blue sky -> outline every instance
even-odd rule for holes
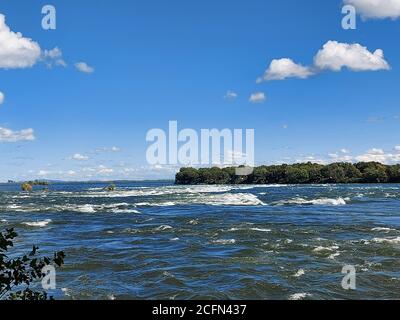
[[[0,180],[38,178],[73,180],[104,179],[137,179],[173,177],[173,168],[150,167],[146,161],[146,133],[153,128],[168,129],[168,121],[177,120],[180,129],[223,128],[255,128],[255,162],[268,164],[301,161],[378,160],[389,163],[399,162],[400,140],[399,80],[400,76],[400,22],[397,15],[388,17],[385,12],[372,12],[363,5],[363,0],[345,0],[357,6],[357,30],[344,30],[341,26],[343,1],[293,0],[267,1],[263,0],[211,1],[154,1],[62,0],[42,1],[2,0],[0,10],[12,32],[19,32],[39,45],[41,57],[30,67],[1,67],[2,47],[0,42],[0,90],[5,97],[0,106]],[[301,79],[301,72],[282,80],[255,81],[264,75],[273,60],[287,58],[314,74]],[[337,58],[324,56],[325,67],[315,65],[314,58],[328,41],[336,41],[338,47],[347,45],[346,53],[356,57],[340,57],[342,71],[333,71]],[[43,30],[41,8],[46,4],[53,4],[57,11],[57,30]],[[357,54],[366,55],[379,61],[365,63],[361,72]],[[248,100],[251,94],[263,92],[267,99],[258,104]],[[59,48],[59,56],[44,58],[45,51]],[[74,65],[79,62],[84,63],[94,72],[82,72]],[[223,98],[229,90],[238,94],[235,99]],[[376,49],[381,49],[385,56],[374,55]],[[367,48],[356,51],[355,43]],[[65,65],[56,62],[62,59]]]

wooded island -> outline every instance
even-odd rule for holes
[[[253,173],[247,176],[236,176],[236,167],[220,168],[216,167],[210,168],[181,168],[175,178],[175,183],[179,185],[220,184],[338,184],[361,183],[400,183],[400,165],[386,165],[376,162],[362,162],[354,164],[350,163],[335,163],[327,165],[316,164],[309,162],[289,165],[285,164],[281,165],[261,166],[254,168]]]

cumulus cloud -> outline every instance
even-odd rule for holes
[[[89,160],[89,157],[78,153],[74,154],[71,158],[72,160],[81,161],[85,161]]]
[[[67,65],[62,56],[62,50],[57,47],[54,48],[50,50],[45,50],[42,55],[42,60],[46,63],[48,67],[59,66],[66,67]]]
[[[75,66],[78,71],[89,74],[93,73],[95,71],[93,67],[89,66],[87,63],[83,62],[77,62],[79,63],[75,63]]]
[[[388,164],[399,163],[400,161],[400,152],[392,153],[388,153],[383,150],[383,149],[374,148],[363,154],[356,157],[355,156],[356,161],[363,162],[374,162],[372,161],[379,162],[384,164]]]
[[[368,19],[369,18],[383,19],[388,18],[395,19],[400,17],[400,0],[344,0],[344,3],[350,5],[354,6],[359,14],[364,18]]]
[[[394,146],[394,152],[387,152],[381,148],[373,148],[362,154],[355,156],[350,156],[348,150],[346,153],[341,150],[340,154],[336,153],[328,155],[331,160],[330,162],[379,162],[385,164],[393,164],[400,163],[400,146]]]
[[[229,100],[235,100],[238,96],[239,95],[235,92],[230,90],[228,90],[224,97],[224,99]]]
[[[258,79],[257,82],[276,80],[283,80],[289,78],[296,78],[305,79],[312,75],[313,73],[310,68],[297,64],[293,60],[286,58],[280,59],[274,59],[266,71],[263,77]]]
[[[0,91],[0,105],[4,103],[5,97],[4,93]]]
[[[357,43],[351,44],[345,43],[341,43],[337,41],[328,41],[317,53],[314,57],[314,64],[310,67],[297,64],[292,60],[287,58],[273,60],[262,78],[257,79],[257,83],[274,80],[284,80],[288,78],[296,78],[305,79],[323,70],[340,71],[344,68],[354,71],[370,71],[389,70],[390,66],[384,57],[384,52],[380,48],[371,53],[368,48]]]
[[[302,155],[294,158],[290,157],[279,163],[295,163],[310,162],[324,164],[344,162],[350,163],[363,162],[377,162],[388,165],[400,164],[400,146],[396,146],[390,151],[386,151],[381,148],[373,148],[363,153],[356,155],[352,155],[348,149],[342,149],[336,152],[325,155],[312,156],[306,156]]]
[[[265,93],[262,92],[252,93],[249,99],[250,102],[256,104],[262,103],[266,100],[266,96]]]
[[[328,41],[314,58],[315,66],[321,69],[327,69],[335,71],[339,71],[345,67],[353,71],[370,71],[387,70],[391,68],[385,60],[383,51],[381,49],[377,49],[372,53],[365,47],[358,44],[354,44],[340,43],[336,41]]]
[[[41,53],[40,45],[29,38],[25,38],[21,33],[11,31],[9,27],[6,24],[5,16],[2,14],[0,14],[0,68],[8,69],[19,68],[26,68],[31,67],[40,59]]]
[[[0,143],[3,142],[14,142],[27,141],[31,141],[35,139],[34,133],[34,129],[26,129],[18,131],[14,131],[10,129],[2,127],[0,127]]]

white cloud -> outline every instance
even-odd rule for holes
[[[34,133],[34,129],[26,129],[18,131],[14,131],[10,129],[2,127],[0,127],[0,143],[3,142],[12,142],[27,141],[31,141],[35,139]]]
[[[325,159],[317,158],[314,156],[303,156],[299,158],[294,162],[299,163],[301,163],[310,162],[318,164],[327,164],[327,161]]]
[[[62,55],[62,51],[57,47],[54,48],[50,50],[45,50],[42,55],[42,60],[46,63],[48,67],[59,66],[66,67],[67,65],[65,61],[63,60]]]
[[[252,93],[249,99],[250,102],[253,103],[257,104],[258,103],[262,103],[266,100],[266,96],[265,93],[262,92]]]
[[[6,24],[4,15],[0,13],[0,68],[10,69],[15,68],[26,68],[31,67],[40,59],[41,51],[39,44],[35,42],[28,38],[23,37],[22,33],[10,31],[10,28]]]
[[[108,152],[120,152],[121,150],[122,149],[116,146],[111,146],[113,147],[108,147],[98,148],[94,151],[97,153]]]
[[[289,78],[295,78],[306,79],[314,73],[309,68],[296,63],[292,60],[287,58],[283,58],[281,59],[273,59],[269,67],[266,71],[263,77],[258,79],[257,82],[259,83],[263,81],[278,80],[283,80]]]
[[[81,161],[85,161],[89,160],[89,157],[78,153],[74,154],[71,158],[72,160]]]
[[[273,60],[262,78],[257,79],[257,83],[273,80],[283,80],[289,78],[296,78],[305,79],[323,70],[340,71],[345,67],[352,71],[369,71],[390,70],[390,65],[384,58],[384,52],[380,49],[375,50],[372,54],[367,48],[357,43],[354,44],[342,43],[335,41],[328,41],[318,52],[314,58],[314,65],[310,67],[303,66],[294,62],[290,59],[286,58]]]
[[[231,100],[235,100],[238,96],[239,95],[235,92],[230,90],[228,90],[224,97],[224,99]]]
[[[4,103],[5,97],[4,93],[0,91],[0,105]]]
[[[344,0],[344,3],[351,5],[355,7],[358,13],[360,13],[363,18],[372,18],[383,19],[388,18],[395,19],[400,17],[400,0]]]
[[[245,153],[233,150],[229,150],[224,158],[223,164],[228,166],[237,165],[245,165],[247,160],[247,154]]]
[[[383,149],[379,148],[373,148],[364,153],[357,155],[351,155],[347,149],[343,149],[338,152],[331,153],[325,156],[321,155],[317,157],[313,156],[306,156],[302,155],[295,158],[290,158],[278,163],[296,163],[309,162],[324,164],[344,162],[348,163],[365,162],[377,162],[388,165],[400,164],[400,146],[396,146],[392,152],[388,152]],[[295,159],[294,162],[290,160]]]
[[[102,175],[109,175],[113,173],[114,173],[114,169],[110,168],[105,167],[107,166],[101,165],[100,165],[97,170],[97,174]]]
[[[377,49],[373,54],[365,47],[358,44],[354,44],[340,43],[336,41],[328,41],[317,54],[314,59],[315,66],[321,69],[326,69],[335,71],[339,71],[345,67],[353,71],[370,71],[387,70],[391,68],[385,60],[383,50]]]
[[[399,163],[400,161],[400,155],[398,152],[397,154],[387,153],[382,149],[373,148],[366,153],[356,157],[356,161],[363,162],[379,162],[384,164],[388,164]]]
[[[94,68],[90,67],[87,63],[83,62],[77,62],[79,63],[75,63],[75,68],[81,72],[89,74],[94,72],[95,71]]]
[[[44,170],[40,170],[37,174],[37,175],[42,177],[47,176],[52,173],[49,171]]]

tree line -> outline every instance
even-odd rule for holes
[[[354,164],[350,163],[336,163],[324,165],[309,162],[307,163],[274,165],[268,166],[261,166],[254,168],[253,173],[247,176],[236,176],[236,167],[220,168],[216,167],[210,168],[181,168],[175,178],[175,183],[179,185],[218,184],[338,184],[361,183],[400,183],[400,164],[394,165],[386,165],[376,162],[362,162]]]

